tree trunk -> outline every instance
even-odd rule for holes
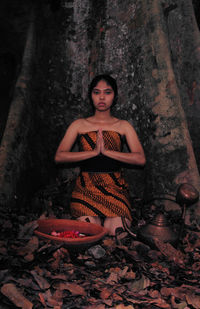
[[[172,62],[176,78],[180,93],[183,108],[185,112],[192,141],[197,164],[200,170],[200,146],[199,148],[200,122],[200,33],[195,17],[193,7],[191,1],[180,1],[176,9],[170,12],[167,18],[168,31],[169,35],[169,41],[171,52]]]
[[[176,191],[177,184],[187,182],[193,184],[199,190],[200,186],[199,175],[185,114],[179,90],[173,68],[168,33],[167,29],[165,13],[168,7],[163,10],[159,0],[154,0],[150,2],[147,1],[144,6],[146,10],[147,22],[151,27],[152,31],[149,31],[148,40],[155,62],[154,66],[152,70],[151,86],[148,84],[149,91],[153,86],[153,95],[151,95],[152,105],[152,111],[156,117],[155,122],[156,127],[154,136],[151,136],[152,147],[151,151],[150,162],[148,169],[147,194],[150,192],[159,192],[166,190],[171,193]],[[200,214],[199,204],[195,206],[196,214]],[[147,74],[148,82],[150,80]]]
[[[199,104],[200,95],[199,78],[200,70],[199,66],[200,56],[199,33],[195,20],[191,1],[178,1],[166,0],[161,3],[159,0],[146,0],[142,1],[130,0],[113,0],[111,6],[109,1],[74,0],[73,2],[65,1],[52,10],[49,2],[38,3],[35,26],[36,45],[33,44],[31,52],[34,63],[34,72],[28,92],[29,100],[22,103],[32,106],[30,110],[36,125],[28,127],[27,135],[32,136],[30,148],[31,152],[31,160],[25,165],[26,172],[32,168],[34,176],[28,175],[34,184],[36,173],[41,183],[53,181],[57,178],[70,180],[77,173],[67,169],[62,169],[62,174],[55,166],[53,160],[55,151],[68,125],[76,118],[87,116],[91,112],[87,97],[88,85],[94,75],[101,73],[108,73],[117,79],[119,90],[119,102],[114,111],[117,117],[125,118],[133,124],[143,144],[147,158],[147,163],[144,170],[134,168],[127,171],[127,177],[130,184],[131,197],[147,198],[165,193],[175,194],[180,183],[189,182],[200,191],[200,178],[194,153],[199,157],[198,137],[199,133],[199,119],[200,115]],[[27,158],[27,153],[10,147],[11,140],[5,136],[13,135],[12,139],[17,140],[16,134],[8,124],[16,104],[12,103],[7,128],[9,132],[5,134],[3,152],[4,160],[1,165],[1,180],[2,196],[9,204],[9,199],[16,194],[17,183],[26,181],[28,174],[23,172],[23,166],[17,164]],[[196,203],[194,215],[191,207],[187,217],[187,223],[198,223],[200,212],[200,205]],[[8,173],[5,168],[11,160],[17,168],[19,177],[14,177],[12,182],[7,180],[15,170],[14,168]],[[20,133],[22,128],[22,123],[16,120]],[[34,137],[31,135],[34,128],[37,133]]]

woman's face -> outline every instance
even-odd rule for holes
[[[95,109],[99,111],[105,111],[109,109],[112,105],[114,98],[115,95],[113,90],[111,86],[107,84],[107,82],[103,80],[100,80],[94,88],[93,88],[91,96]]]

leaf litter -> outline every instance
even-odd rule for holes
[[[179,309],[200,308],[200,243],[199,239],[200,233],[189,230],[185,231],[184,237],[178,249],[170,244],[156,240],[156,248],[152,248],[140,241],[134,239],[125,232],[115,237],[107,236],[96,244],[89,248],[76,250],[70,250],[61,243],[54,243],[49,240],[42,240],[35,236],[34,231],[37,227],[37,221],[33,214],[33,220],[28,222],[25,216],[15,216],[15,224],[10,216],[4,215],[5,222],[2,229],[0,243],[0,300],[1,308],[9,308],[38,309],[42,308],[67,309],[79,308],[92,309],[146,309],[162,308],[169,309]],[[47,217],[45,213],[42,218]]]

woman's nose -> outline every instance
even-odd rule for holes
[[[102,93],[104,92],[100,93],[100,98],[104,98],[104,93]]]

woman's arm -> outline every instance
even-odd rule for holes
[[[79,129],[81,124],[81,120],[76,120],[69,126],[65,134],[65,135],[61,141],[60,145],[59,145],[55,155],[55,162],[58,163],[69,163],[76,162],[88,159],[97,156],[100,152],[100,146],[97,146],[94,150],[90,151],[75,152],[71,152],[71,149],[76,140],[77,137],[79,133]]]
[[[126,121],[123,121],[123,129],[126,140],[130,150],[128,153],[109,150],[105,150],[103,139],[102,130],[99,131],[99,138],[101,151],[104,155],[127,164],[137,165],[144,166],[146,162],[146,160],[143,148],[140,142],[136,132],[132,126]]]

